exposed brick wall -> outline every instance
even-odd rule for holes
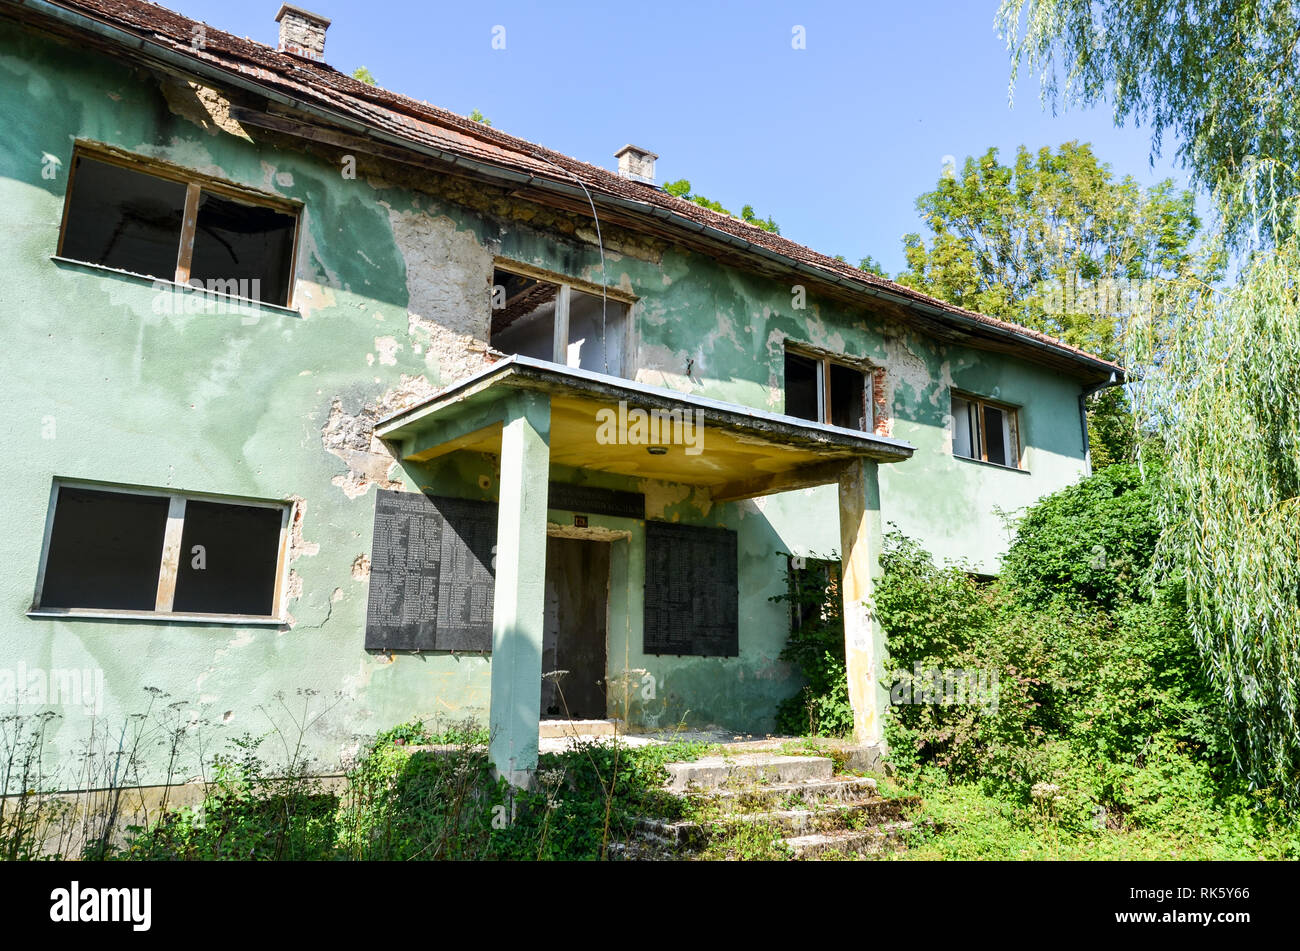
[[[880,436],[890,436],[892,432],[892,418],[886,392],[886,371],[884,367],[875,367],[872,372],[872,391],[874,426],[874,434]]]
[[[286,9],[280,20],[279,50],[322,62],[324,56],[325,35],[330,21],[309,19],[290,9]]]

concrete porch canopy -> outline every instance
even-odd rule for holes
[[[375,433],[398,450],[403,461],[422,462],[459,450],[500,454],[505,421],[504,404],[528,395],[548,398],[550,406],[549,461],[555,464],[708,488],[714,501],[731,501],[837,481],[844,464],[858,459],[889,463],[910,458],[914,447],[900,440],[783,415],[516,355],[493,364],[415,406],[380,420]],[[652,444],[667,450],[659,456],[647,451]]]
[[[877,465],[909,459],[914,447],[900,440],[796,418],[517,355],[504,358],[418,404],[379,421],[375,432],[406,462],[426,462],[460,450],[499,456],[500,478],[495,569],[490,712],[491,756],[496,769],[514,784],[528,785],[537,760],[541,686],[548,484],[551,464],[707,488],[714,501],[732,501],[830,483],[838,484],[847,668],[858,742],[880,742],[882,638],[867,608],[878,559],[881,533]]]

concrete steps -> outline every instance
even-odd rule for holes
[[[911,826],[903,817],[921,803],[917,797],[880,797],[877,782],[872,778],[834,775],[834,763],[829,757],[754,753],[706,757],[694,762],[668,764],[668,790],[692,803],[704,818],[670,821],[643,817],[635,822],[639,846],[660,859],[699,852],[715,841],[726,841],[740,826],[752,825],[780,838],[779,850],[796,859],[876,856],[903,847],[903,832]]]
[[[910,822],[901,821],[883,824],[879,827],[862,830],[807,834],[791,837],[783,841],[796,860],[824,859],[836,855],[847,857],[869,857],[899,850],[902,846],[902,834],[912,826]]]
[[[833,761],[827,757],[782,755],[766,753],[754,753],[735,756],[708,756],[692,762],[666,764],[670,777],[667,789],[672,792],[683,793],[694,790],[708,790],[726,786],[750,785],[759,783],[786,784],[831,779],[834,768]]]
[[[691,797],[709,796],[734,805],[734,808],[759,810],[778,807],[782,804],[855,801],[862,798],[876,796],[878,788],[875,779],[861,777],[834,776],[828,779],[816,779],[804,781],[748,786],[718,788],[704,792],[690,792]]]
[[[905,811],[920,804],[916,797],[895,798],[873,797],[854,802],[817,805],[811,808],[750,812],[723,813],[717,821],[721,823],[750,823],[764,826],[791,839],[834,838],[891,824],[898,825]],[[659,845],[692,850],[703,848],[710,838],[712,823],[702,823],[692,820],[668,821],[643,818],[637,821],[637,831]]]
[[[919,805],[920,801],[916,797],[896,798],[876,797],[855,802],[822,804],[813,807],[763,812],[733,814],[733,820],[765,824],[783,833],[802,835],[818,832],[835,832],[848,831],[899,821],[906,810]]]
[[[553,739],[577,737],[614,736],[622,733],[622,721],[617,719],[589,720],[567,719],[542,719],[539,725],[539,739]]]

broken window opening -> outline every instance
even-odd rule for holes
[[[860,431],[871,431],[870,386],[866,375],[861,368],[824,357],[810,355],[787,349],[785,355],[785,415]]]
[[[60,254],[64,257],[170,280],[175,277],[187,189],[185,184],[78,155],[74,159],[73,177],[69,189],[66,218]]]
[[[204,286],[217,292],[283,305],[288,301],[296,218],[276,210],[204,192],[199,197],[189,280],[203,282]]]
[[[791,632],[798,631],[810,624],[830,622],[839,616],[839,577],[841,564],[838,560],[813,557],[802,557],[788,556],[787,574],[790,588],[789,596],[791,608]]]
[[[623,347],[629,304],[578,290],[569,285],[547,281],[497,269],[494,273],[489,345],[496,351],[507,354],[516,354],[581,369],[617,376],[623,375]]]
[[[282,512],[275,508],[189,500],[185,506],[179,567],[172,610],[178,613],[207,613],[270,616],[274,611]]]
[[[834,425],[850,429],[867,430],[865,392],[866,392],[865,375],[859,370],[836,363],[829,363],[830,422]]]
[[[164,493],[56,484],[49,534],[33,611],[56,609],[67,613],[114,611],[171,616],[207,615],[272,619],[282,614],[279,603],[290,506],[283,503],[226,502]]]
[[[785,409],[786,415],[818,422],[822,421],[823,413],[821,402],[822,392],[820,382],[821,378],[820,367],[816,360],[787,351],[785,355]]]
[[[155,606],[161,556],[168,517],[169,499],[162,497],[65,487],[59,488],[40,599],[41,607],[117,609],[151,611]]]
[[[212,292],[288,307],[292,286],[298,216],[285,208],[220,194],[220,189],[168,170],[165,174],[143,162],[139,168],[123,161],[94,157],[79,150],[73,156],[59,250],[62,257],[182,284],[199,285]]]
[[[1018,411],[1012,407],[987,401],[971,396],[961,396],[954,394],[952,398],[953,440],[953,455],[1012,468],[1020,468],[1020,450],[1018,436]]]

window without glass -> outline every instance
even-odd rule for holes
[[[839,616],[839,582],[840,562],[826,559],[788,556],[787,576],[791,609],[791,631],[797,631],[808,625],[831,620]]]
[[[119,157],[93,156],[79,150],[72,161],[59,256],[180,283],[198,282],[209,291],[287,306],[291,291],[297,213],[288,203],[260,202],[216,184],[187,179],[181,171],[153,166],[146,162],[135,164]]]
[[[785,354],[785,415],[869,432],[868,387],[865,374],[862,369],[829,359],[787,350]]]
[[[191,281],[199,280],[207,287],[218,292],[284,305],[288,301],[296,218],[279,211],[220,196],[204,190],[199,198],[189,275]]]
[[[971,397],[952,395],[953,436],[953,453],[957,456],[984,461],[1015,468],[1019,467],[1018,413],[1014,408]]]
[[[566,284],[551,282],[498,269],[494,272],[490,337],[490,346],[501,353],[522,355],[563,365],[618,376],[623,374],[623,349],[629,305],[623,301],[581,291]]]
[[[215,615],[272,618],[280,616],[279,596],[289,507],[281,503],[226,502],[159,493],[95,488],[57,484],[51,522],[34,611],[65,613],[115,611],[173,615]]]
[[[180,243],[187,188],[185,184],[79,156],[74,159],[73,184],[69,190],[61,253],[65,257],[171,280],[175,274]]]
[[[59,487],[40,600],[42,607],[73,608],[77,607],[150,611],[155,607],[161,556],[168,517],[169,499],[165,497]]]

